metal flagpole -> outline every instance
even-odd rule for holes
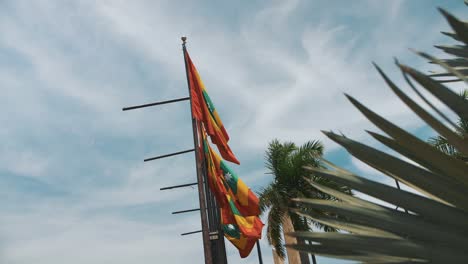
[[[156,160],[183,154],[194,151],[195,157],[197,178],[197,182],[170,186],[160,188],[160,190],[167,190],[192,186],[197,185],[198,189],[200,208],[197,208],[172,212],[172,214],[179,214],[200,211],[202,229],[181,234],[182,236],[194,234],[198,233],[202,233],[205,264],[227,264],[227,261],[223,228],[221,222],[221,210],[218,205],[214,194],[210,189],[208,183],[208,176],[207,165],[205,155],[201,155],[203,151],[201,149],[203,128],[203,122],[194,118],[192,91],[188,58],[188,53],[186,47],[186,37],[181,37],[184,59],[189,96],[175,99],[125,107],[121,110],[126,111],[173,103],[189,100],[191,113],[194,148],[144,159],[144,162]],[[259,259],[259,264],[263,263],[259,242],[257,240],[257,247]]]
[[[197,182],[171,186],[161,188],[160,190],[167,190],[192,186],[196,184],[198,188],[200,208],[173,212],[172,214],[177,214],[200,211],[202,229],[181,234],[182,236],[194,234],[202,232],[205,264],[226,264],[227,262],[224,241],[224,237],[220,222],[220,212],[214,195],[208,187],[206,163],[204,159],[204,155],[200,155],[200,148],[202,132],[202,122],[195,119],[193,115],[193,101],[190,84],[188,58],[188,54],[186,48],[186,37],[181,37],[182,43],[189,96],[170,100],[156,102],[122,108],[123,111],[133,110],[155,106],[190,100],[192,120],[192,128],[194,144],[195,148],[172,153],[144,159],[145,162],[183,154],[194,151],[195,155],[197,178]]]
[[[259,239],[256,244],[257,248],[258,256],[259,260],[259,264],[263,264],[263,262],[261,250],[259,242],[261,240]]]
[[[186,49],[186,37],[181,37],[184,56],[184,59],[186,74],[188,90],[190,98],[190,106],[192,118],[193,140],[194,140],[196,165],[198,186],[200,208],[202,231],[203,243],[205,262],[205,264],[213,264],[211,249],[210,243],[209,232],[206,210],[206,200],[204,187],[204,183],[202,171],[202,167],[200,159],[199,151],[198,132],[198,123],[196,119],[195,120],[193,116],[192,99],[193,101],[191,90],[189,78],[189,72],[187,60]]]
[[[225,247],[223,230],[222,230],[220,218],[220,210],[216,203],[216,199],[213,193],[210,189],[208,183],[209,181],[208,176],[207,161],[204,155],[202,157],[202,170],[205,181],[205,185],[207,208],[208,223],[212,257],[213,262],[217,264],[227,264],[227,260]],[[203,131],[202,125],[203,124],[199,123],[199,131]],[[204,140],[200,136],[200,140]]]
[[[401,190],[399,183],[399,181],[395,179],[396,185],[399,190]],[[408,213],[408,210],[405,208],[403,208],[406,213]],[[398,206],[395,208],[398,209]]]

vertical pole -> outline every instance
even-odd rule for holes
[[[227,260],[226,256],[223,231],[221,227],[220,220],[220,214],[216,199],[213,193],[210,189],[208,184],[210,180],[208,174],[207,160],[203,154],[201,163],[203,166],[203,175],[205,184],[207,208],[208,222],[209,232],[217,233],[217,239],[210,240],[211,248],[212,259],[213,263],[220,264],[227,264]],[[199,123],[199,131],[203,131],[202,125],[203,124]],[[200,141],[203,140],[200,134]]]
[[[182,44],[184,56],[184,60],[186,72],[187,82],[190,99],[190,105],[192,121],[193,136],[195,151],[195,155],[197,175],[198,187],[199,198],[201,219],[202,231],[204,254],[205,260],[205,264],[213,264],[210,244],[208,223],[207,220],[207,213],[205,191],[204,189],[202,167],[199,157],[199,147],[197,127],[197,121],[193,117],[192,100],[192,96],[189,78],[189,72],[186,53],[186,37],[182,37],[181,39],[183,43]]]
[[[259,243],[260,239],[259,239],[256,244],[257,248],[258,256],[259,260],[259,264],[263,264],[261,249]]]
[[[219,236],[218,246],[219,250],[219,255],[220,263],[227,264],[227,260],[225,244],[224,233],[221,222],[221,217],[220,210],[221,210],[218,204],[214,198],[215,202],[215,208],[216,206],[215,214],[216,226],[218,230]]]
[[[399,181],[395,179],[396,184],[398,189],[401,190],[399,183]],[[403,208],[406,213],[408,214],[408,210],[405,208]]]

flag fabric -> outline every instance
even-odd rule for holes
[[[260,215],[259,204],[259,200],[255,194],[248,187],[227,165],[223,160],[219,160],[220,164],[220,170],[224,177],[226,182],[229,186],[229,188],[232,192],[234,194],[234,198],[240,205],[239,211],[244,215]]]
[[[188,70],[187,72],[192,102],[192,108],[193,118],[202,122],[205,126],[206,130],[212,141],[217,147],[221,155],[224,159],[237,164],[240,164],[227,143],[229,141],[229,137],[225,128],[211,100],[201,79],[195,66],[186,50],[184,50]]]
[[[248,238],[259,239],[261,238],[261,231],[263,227],[263,224],[260,219],[257,215],[247,216],[242,215],[238,209],[239,205],[229,196],[231,195],[226,195],[226,199],[229,206],[223,206],[221,210],[221,220],[222,224],[228,224],[237,225],[241,233]]]
[[[247,216],[258,215],[260,214],[259,203],[259,199],[243,181],[229,167],[217,154],[209,145],[206,140],[206,133],[202,139],[203,143],[203,149],[201,152],[205,152],[205,158],[208,164],[213,164],[209,168],[208,173],[222,178],[222,182],[224,186],[212,186],[218,190],[225,189],[230,193],[230,197],[239,205],[237,208],[242,215]],[[213,178],[213,185],[219,184],[217,178]]]
[[[221,218],[221,224],[225,233],[226,238],[238,249],[241,257],[244,258],[249,255],[256,241],[261,238],[261,233],[263,225],[259,217],[258,199],[248,188],[227,166],[224,162],[209,145],[206,139],[206,134],[202,131],[203,139],[203,147],[205,158],[209,185],[215,196],[220,208]],[[229,181],[225,175],[230,172],[231,175]],[[227,173],[223,173],[225,170]]]
[[[211,147],[206,140],[206,134],[202,130],[203,151],[205,154],[205,159],[207,163],[208,173],[213,181],[213,188],[217,189],[214,191],[220,190],[225,191],[228,196],[236,205],[236,207],[243,216],[257,216],[260,214],[259,205],[259,201],[255,194],[248,187],[227,165]]]
[[[223,224],[222,226],[224,235],[239,251],[241,258],[245,258],[249,255],[258,239],[248,238],[241,233],[238,227],[238,226],[231,224]]]
[[[203,97],[205,101],[210,114],[217,127],[219,127],[220,130],[226,142],[229,141],[229,136],[226,131],[222,122],[211,99],[208,94],[199,76],[200,75],[197,75],[199,82],[201,85]]]
[[[198,127],[200,147],[200,158],[205,159],[207,180],[210,189],[216,198],[220,213],[221,226],[225,236],[239,251],[240,256],[244,258],[248,256],[256,243],[261,237],[262,229],[264,225],[260,219],[259,200],[255,195],[235,173],[229,168],[224,160],[239,164],[239,162],[228,145],[229,136],[203,83],[198,72],[187,51],[184,46],[184,52],[187,68],[187,74],[191,98],[192,112],[193,118],[198,121]],[[216,145],[220,153],[221,157],[212,149],[207,140],[208,135],[212,143]]]
[[[219,116],[213,103],[210,98],[197,70],[192,61],[187,51],[185,51],[186,53],[187,62],[189,70],[189,77],[191,89],[193,86],[193,91],[192,95],[196,95],[197,102],[195,107],[198,107],[196,112],[196,116],[200,121],[202,118],[202,111],[203,111],[201,107],[203,103],[207,106],[208,113],[212,117],[212,121],[219,127],[223,137],[226,142],[229,141],[229,137]],[[211,136],[211,129],[210,124],[208,124],[208,131]]]

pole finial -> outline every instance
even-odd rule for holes
[[[183,43],[181,44],[186,44],[187,37],[186,36],[182,36],[181,39]]]

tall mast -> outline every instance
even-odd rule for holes
[[[213,264],[211,249],[207,216],[206,199],[205,193],[204,180],[202,168],[202,164],[200,158],[200,147],[198,140],[199,136],[198,131],[198,121],[194,118],[193,114],[192,101],[192,95],[189,78],[189,72],[187,60],[186,42],[187,38],[185,37],[181,37],[184,56],[184,60],[186,72],[187,84],[190,100],[190,105],[192,122],[193,138],[195,150],[196,170],[197,174],[198,188],[200,208],[201,221],[205,264]]]
[[[205,264],[227,264],[223,232],[221,227],[220,212],[214,195],[211,191],[208,184],[208,175],[206,165],[206,161],[200,150],[201,149],[203,122],[199,121],[194,118],[192,105],[193,101],[190,84],[188,57],[186,46],[186,37],[182,37],[182,43],[186,73],[189,96],[181,98],[126,107],[121,110],[126,111],[140,109],[144,108],[189,100],[190,104],[192,119],[192,127],[194,148],[190,149],[144,159],[144,162],[151,161],[187,153],[193,151],[195,154],[197,182],[169,186],[161,188],[160,190],[166,190],[197,185],[198,189],[200,208],[178,211],[172,213],[174,214],[186,213],[200,210],[202,230],[182,233],[183,236],[202,232]]]

